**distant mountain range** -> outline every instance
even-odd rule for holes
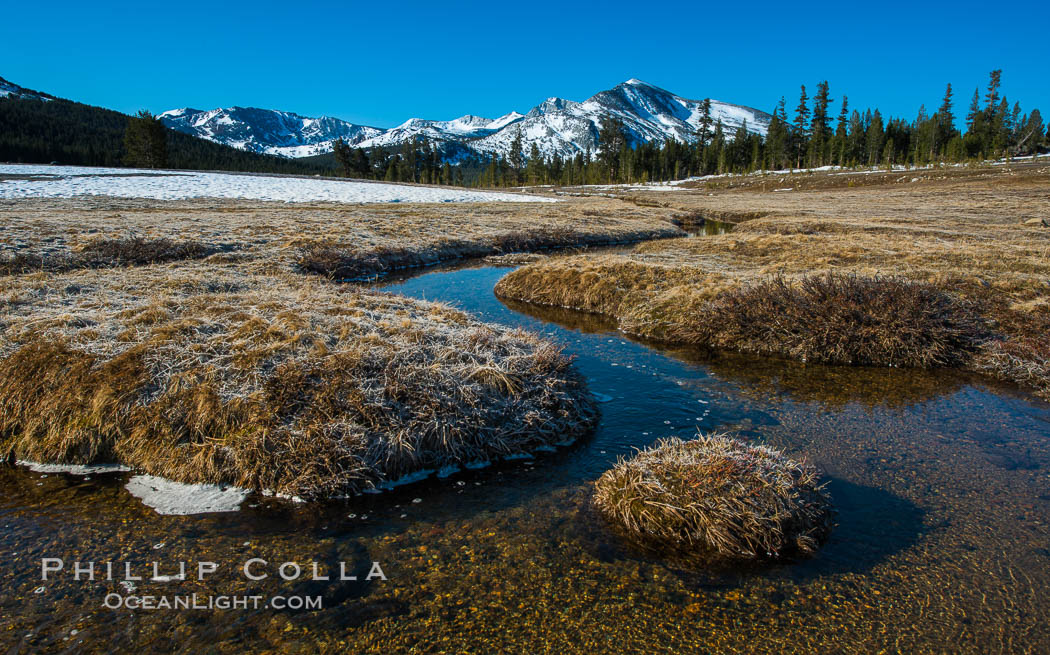
[[[599,125],[606,116],[619,117],[635,143],[675,139],[681,142],[695,142],[703,101],[687,99],[634,78],[581,102],[551,97],[524,114],[512,112],[495,119],[467,115],[447,122],[414,118],[390,130],[360,125],[329,117],[312,118],[275,110],[236,107],[206,111],[184,108],[164,112],[159,117],[171,129],[243,150],[299,158],[331,152],[333,140],[340,138],[357,148],[394,147],[424,138],[442,149],[447,159],[458,160],[472,156],[483,160],[493,155],[508,156],[515,137],[520,133],[526,157],[535,143],[543,156],[559,155],[564,159],[585,151],[596,152]],[[765,135],[772,116],[754,108],[711,100],[712,122],[720,120],[729,135],[745,123],[749,131]]]

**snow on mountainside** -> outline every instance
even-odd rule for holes
[[[470,115],[466,115],[450,121],[436,121],[413,118],[398,126],[385,131],[356,145],[363,148],[397,146],[405,142],[425,138],[436,144],[442,144],[450,142],[465,142],[492,134],[503,128],[520,120],[523,116],[515,111],[496,119],[491,119]]]
[[[287,112],[254,108],[233,107],[208,111],[185,108],[168,111],[159,115],[160,120],[170,128],[192,135],[248,151],[292,157],[301,157],[331,152],[333,140],[341,137],[352,146],[383,132],[376,128],[352,124],[342,120],[328,117],[310,118]]]
[[[636,79],[631,79],[609,90],[601,92],[582,102],[551,97],[524,114],[512,112],[496,119],[467,115],[447,122],[413,118],[396,127],[384,130],[355,125],[331,118],[312,119],[285,112],[238,107],[208,111],[183,109],[166,112],[160,117],[168,126],[194,135],[243,149],[293,157],[307,156],[331,151],[331,142],[340,136],[352,146],[363,148],[397,147],[404,143],[425,140],[443,148],[447,156],[457,159],[466,155],[507,156],[515,138],[520,131],[526,156],[535,142],[542,156],[572,157],[584,151],[597,152],[599,126],[606,116],[619,117],[635,142],[662,141],[668,139],[694,143],[700,119],[702,101],[684,98]],[[712,124],[720,120],[728,137],[745,122],[750,132],[766,134],[771,116],[757,109],[711,100]]]
[[[9,97],[28,99],[33,98],[48,101],[52,100],[53,96],[24,88],[8,81],[0,76],[0,98]]]
[[[632,79],[610,90],[601,92],[581,103],[552,97],[531,110],[520,123],[472,144],[476,150],[487,153],[506,155],[515,136],[520,128],[525,152],[529,151],[535,142],[545,158],[557,153],[563,159],[584,151],[597,152],[599,127],[604,116],[619,117],[635,142],[662,141],[669,138],[684,142],[694,142],[700,121],[702,101],[686,99],[636,79]],[[711,100],[711,124],[722,121],[724,130],[729,136],[746,121],[749,131],[765,135],[772,116],[758,110]]]

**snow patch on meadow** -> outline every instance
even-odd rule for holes
[[[554,199],[508,193],[482,192],[463,189],[293,177],[199,172],[8,164],[0,166],[0,175],[16,176],[16,179],[0,180],[0,199],[39,198],[61,198],[79,196],[104,196],[166,200],[179,200],[195,198],[218,198],[290,202],[390,203],[509,202],[559,202]]]

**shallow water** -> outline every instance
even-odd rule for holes
[[[122,474],[81,478],[0,467],[0,520],[5,592],[0,600],[0,644],[9,650],[240,652],[268,648],[294,652],[873,652],[1050,652],[1050,406],[1012,388],[958,373],[808,366],[774,360],[669,349],[629,340],[602,318],[564,310],[500,303],[491,288],[509,269],[484,267],[431,271],[382,284],[389,291],[453,304],[485,320],[539,331],[566,346],[595,392],[611,397],[594,436],[561,451],[319,507],[251,496],[240,513],[188,517],[158,516],[124,491]],[[831,539],[813,560],[758,569],[716,572],[681,569],[625,547],[601,525],[589,508],[590,484],[617,459],[663,436],[695,434],[696,430],[731,430],[808,459],[824,471],[839,514]],[[221,570],[203,581],[137,583],[136,594],[211,594],[314,595],[323,597],[323,611],[109,610],[101,605],[107,593],[128,593],[115,581],[40,580],[41,557],[133,563],[136,571],[157,560],[164,575],[181,562],[216,561]],[[371,561],[379,561],[388,579],[365,582],[282,581],[275,565],[290,561],[344,562],[363,579]],[[270,561],[270,578],[253,583],[239,575],[240,564],[253,556]]]
[[[704,218],[700,223],[691,223],[683,225],[682,229],[686,231],[690,236],[711,236],[725,234],[731,232],[735,225],[733,223]]]

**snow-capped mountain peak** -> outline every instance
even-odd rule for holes
[[[288,112],[237,107],[206,111],[184,108],[165,112],[159,117],[172,128],[242,149],[294,157],[330,152],[333,139],[340,138],[356,148],[396,148],[407,142],[418,143],[424,139],[440,148],[447,159],[457,160],[466,157],[507,156],[519,133],[526,156],[534,144],[543,157],[572,157],[581,152],[597,152],[599,127],[606,117],[619,118],[633,143],[674,139],[684,142],[696,142],[703,101],[684,98],[634,77],[581,102],[551,96],[524,114],[513,111],[495,119],[469,114],[447,121],[412,118],[389,130],[357,125],[329,117],[309,118]],[[711,100],[712,123],[720,120],[729,135],[746,122],[749,131],[765,134],[771,116],[755,109]]]
[[[305,117],[294,113],[248,107],[235,106],[206,111],[184,108],[167,111],[159,115],[160,120],[169,127],[189,134],[249,151],[293,157],[300,157],[331,152],[333,140],[341,138],[352,146],[383,132],[377,128],[352,124],[342,120],[325,116],[315,118]]]

